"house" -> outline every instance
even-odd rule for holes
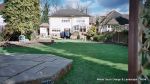
[[[87,32],[87,31],[89,27],[89,18],[90,16],[84,13],[79,11],[80,10],[74,9],[61,9],[57,11],[56,12],[49,16],[49,34],[53,37],[70,37],[71,35],[72,34],[76,32],[80,33],[78,34],[81,35],[82,35]]]
[[[89,19],[89,21],[90,27],[96,25],[96,17],[95,16],[91,16]]]
[[[3,18],[1,14],[0,16],[0,32],[2,32],[4,30],[6,23],[5,23]]]
[[[113,25],[119,25],[123,27],[123,28],[127,30],[129,25],[128,26],[129,21],[129,17],[128,19],[129,15],[125,15],[121,14],[118,12],[114,10],[112,11],[106,15],[106,16],[101,19],[100,24],[98,28],[98,32],[102,32],[100,33],[105,32],[110,32],[114,30]]]
[[[44,38],[48,37],[49,33],[49,24],[47,23],[42,23],[40,26],[40,37]]]
[[[99,22],[106,16],[91,16],[90,19],[89,24],[90,22],[90,26],[94,26],[97,25],[97,20]]]
[[[6,23],[4,21],[4,17],[3,19],[2,15],[0,15],[0,33],[4,30]],[[4,4],[0,4],[0,13],[4,8]]]

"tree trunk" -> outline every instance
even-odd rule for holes
[[[131,79],[137,79],[138,71],[138,48],[137,50],[138,46],[138,16],[139,8],[138,10],[139,4],[139,0],[130,0],[130,6],[129,10],[130,8],[129,13],[130,11],[129,19],[130,17],[129,24],[129,32],[128,43],[129,41],[128,47],[129,45],[128,50],[128,78]],[[130,80],[129,79],[128,84],[137,84],[138,82],[139,81],[134,81]]]
[[[118,42],[119,43],[120,43],[119,38],[119,32],[117,32]]]

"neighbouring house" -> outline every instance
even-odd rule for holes
[[[62,38],[64,37],[71,38],[69,37],[76,38],[77,38],[77,36],[73,37],[75,36],[70,36],[73,35],[77,35],[73,33],[77,32],[78,32],[78,33],[80,36],[81,38],[83,34],[86,33],[89,27],[89,18],[90,16],[84,13],[79,11],[80,10],[74,9],[61,9],[57,11],[56,12],[49,16],[49,34],[53,37],[59,37],[57,38],[62,37]]]
[[[90,27],[91,29],[93,25],[94,26],[96,27],[96,31],[98,34],[99,30],[99,25],[100,21],[106,16],[93,16],[91,17],[90,18]]]
[[[47,23],[42,23],[40,26],[40,37],[44,38],[48,37],[49,33],[49,24]]]
[[[98,28],[98,31],[102,33],[103,32],[109,32],[113,31],[113,25],[118,25],[123,26],[121,27],[127,30],[128,30],[128,28],[129,24],[128,26],[129,22],[129,17],[128,19],[129,15],[125,15],[121,14],[118,12],[114,10],[112,11],[106,15],[106,16],[101,19],[100,24]]]
[[[6,24],[4,21],[4,17],[3,19],[2,15],[0,15],[0,31],[1,33],[4,29]],[[0,4],[0,13],[4,8],[4,4]]]
[[[94,26],[96,25],[96,16],[91,16],[89,19],[90,28],[92,26]]]
[[[93,26],[99,26],[100,21],[106,16],[91,16],[89,21],[90,27],[91,28]],[[97,23],[98,21],[98,25]],[[97,28],[97,30],[98,30],[98,29]]]

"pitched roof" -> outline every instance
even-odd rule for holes
[[[89,22],[92,23],[96,23],[96,17],[93,16],[89,18]]]
[[[123,17],[127,19],[129,19],[129,14],[123,14]]]
[[[112,19],[106,24],[118,24],[118,21],[116,19]]]
[[[84,13],[79,11],[80,10],[74,9],[61,9],[57,11],[51,15],[49,16],[52,17],[90,17],[90,16]]]
[[[114,10],[112,11],[105,16],[101,21],[100,23],[103,25],[108,24],[120,24],[121,25],[128,24],[129,19],[127,18],[127,14],[126,16],[121,14],[118,12]]]
[[[43,23],[39,26],[42,27],[49,27],[49,24],[47,23]]]
[[[99,23],[100,21],[101,23],[101,20],[106,16],[92,16],[89,18],[89,22],[92,23],[96,24],[97,19]]]

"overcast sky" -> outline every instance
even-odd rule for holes
[[[68,5],[74,8],[75,8],[77,3],[81,3],[79,4],[83,6],[88,6],[89,8],[89,14],[92,15],[104,15],[111,11],[111,10],[115,10],[121,13],[128,14],[129,12],[129,0],[57,0],[59,1],[59,5],[60,7]],[[0,0],[0,3],[4,2],[2,1],[4,0]]]

